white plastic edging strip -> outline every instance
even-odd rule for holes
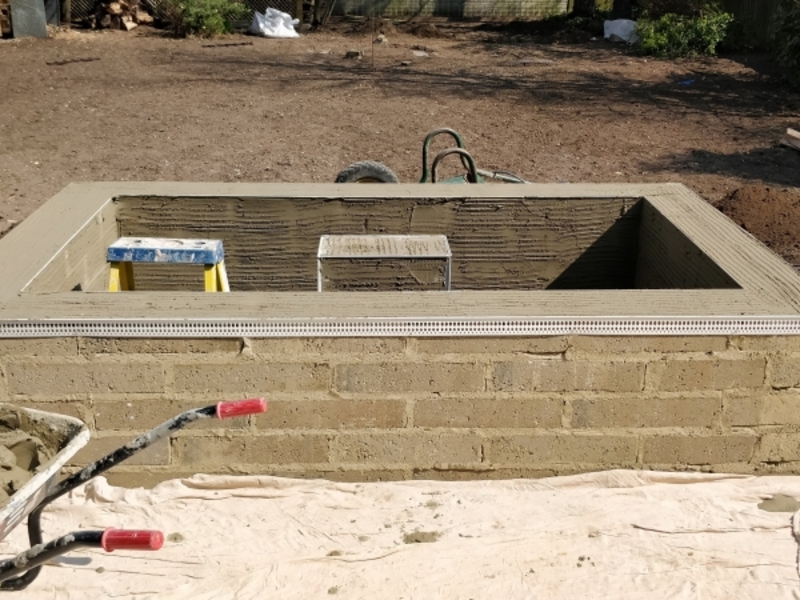
[[[472,318],[403,318],[231,320],[218,319],[133,320],[93,319],[54,320],[14,320],[0,321],[0,338],[78,337],[165,338],[377,337],[461,337],[583,335],[602,336],[790,335],[800,335],[800,316],[773,316],[765,317],[498,317]]]

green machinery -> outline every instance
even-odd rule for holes
[[[483,183],[489,180],[494,180],[512,183],[527,183],[524,179],[505,171],[488,171],[477,168],[473,156],[466,150],[462,137],[455,130],[448,128],[441,128],[432,131],[425,137],[422,148],[422,173],[419,183]],[[338,183],[399,183],[398,178],[390,168],[380,162],[367,160],[353,163],[340,172],[334,182]],[[442,160],[451,155],[458,155],[463,167],[467,170],[464,174],[439,181],[437,175],[437,170]],[[452,137],[456,145],[445,149],[437,153],[429,167],[430,146],[435,137],[443,134]]]

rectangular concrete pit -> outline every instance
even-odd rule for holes
[[[736,288],[737,284],[647,201],[639,198],[502,198],[266,198],[118,196],[111,201],[101,225],[90,223],[31,284],[30,291],[104,291],[105,256],[88,250],[94,242],[105,244],[119,235],[130,236],[222,239],[226,254],[226,266],[233,291],[313,291],[317,289],[317,249],[322,235],[445,235],[453,253],[452,290]],[[336,281],[336,289],[365,290],[423,290],[444,277],[441,264],[418,259],[412,263],[394,258],[379,261],[356,259],[326,265],[327,275]],[[141,290],[173,290],[202,289],[202,271],[185,265],[135,265],[137,286]]]
[[[93,430],[93,441],[79,459],[82,463],[183,409],[237,397],[264,396],[272,403],[267,415],[193,427],[115,471],[114,482],[147,484],[197,471],[323,476],[337,479],[506,477],[543,475],[620,467],[780,472],[797,471],[798,419],[789,418],[800,388],[791,366],[800,363],[800,280],[789,266],[681,185],[578,186],[254,185],[108,183],[70,186],[0,241],[4,272],[0,290],[0,400],[80,416]],[[453,253],[452,291],[409,292],[422,279],[406,262],[387,285],[385,269],[373,278],[362,269],[337,273],[344,286],[403,291],[315,292],[320,235],[446,235]],[[222,238],[232,293],[202,293],[202,271],[136,265],[138,292],[108,293],[105,247],[121,236]]]

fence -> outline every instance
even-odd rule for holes
[[[726,10],[734,15],[744,26],[745,34],[760,44],[767,44],[774,38],[774,17],[781,0],[723,0],[723,5]]]
[[[571,9],[572,0],[338,0],[336,14],[363,16],[379,15],[391,18],[418,16],[430,16],[454,18],[464,18],[531,19],[566,13]],[[781,0],[722,0],[724,8],[735,15],[744,26],[745,33],[751,40],[763,45],[769,43],[774,35],[773,17]],[[269,5],[297,17],[295,0],[243,0],[250,9],[262,11]],[[72,0],[72,20],[78,22],[88,17],[94,12],[98,0]],[[160,14],[159,7],[161,0],[142,0],[156,15]],[[612,0],[596,0],[596,5],[602,9],[610,8]]]
[[[391,18],[407,17],[421,15],[455,18],[506,18],[531,19],[566,13],[571,10],[574,0],[339,0],[335,14],[362,16],[380,15]],[[773,17],[781,0],[722,0],[723,8],[733,14],[743,24],[745,34],[751,40],[763,45],[769,43],[774,35]],[[610,10],[614,0],[595,0],[595,6],[600,10]]]
[[[340,0],[336,13],[341,14],[364,16],[379,15],[386,17],[430,16],[454,18],[503,18],[531,19],[566,13],[568,9],[568,0]]]
[[[252,10],[256,10],[263,13],[267,7],[271,7],[293,15],[297,12],[295,0],[243,0],[244,4]],[[79,23],[89,18],[95,11],[100,0],[71,0],[71,19],[73,23]],[[156,18],[162,18],[164,15],[164,0],[141,0],[141,4]],[[65,0],[61,0],[62,4]]]

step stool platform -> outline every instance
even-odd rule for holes
[[[109,291],[114,292],[136,290],[132,263],[189,264],[204,265],[204,282],[206,292],[230,292],[224,261],[224,252],[222,240],[132,237],[122,237],[107,248],[107,260],[110,264]]]
[[[443,235],[355,235],[321,235],[318,251],[318,258],[379,258],[388,257],[411,258],[437,258],[446,259],[452,257],[447,237]]]
[[[350,235],[321,235],[317,256],[317,269],[318,291],[323,292],[323,284],[322,261],[329,259],[379,259],[388,258],[411,259],[439,259],[445,261],[445,289],[450,291],[451,266],[452,254],[447,237],[443,235],[375,235],[354,234]]]
[[[129,237],[122,237],[107,248],[107,262],[133,262],[187,264],[219,264],[224,258],[224,252],[222,240],[159,238]]]

